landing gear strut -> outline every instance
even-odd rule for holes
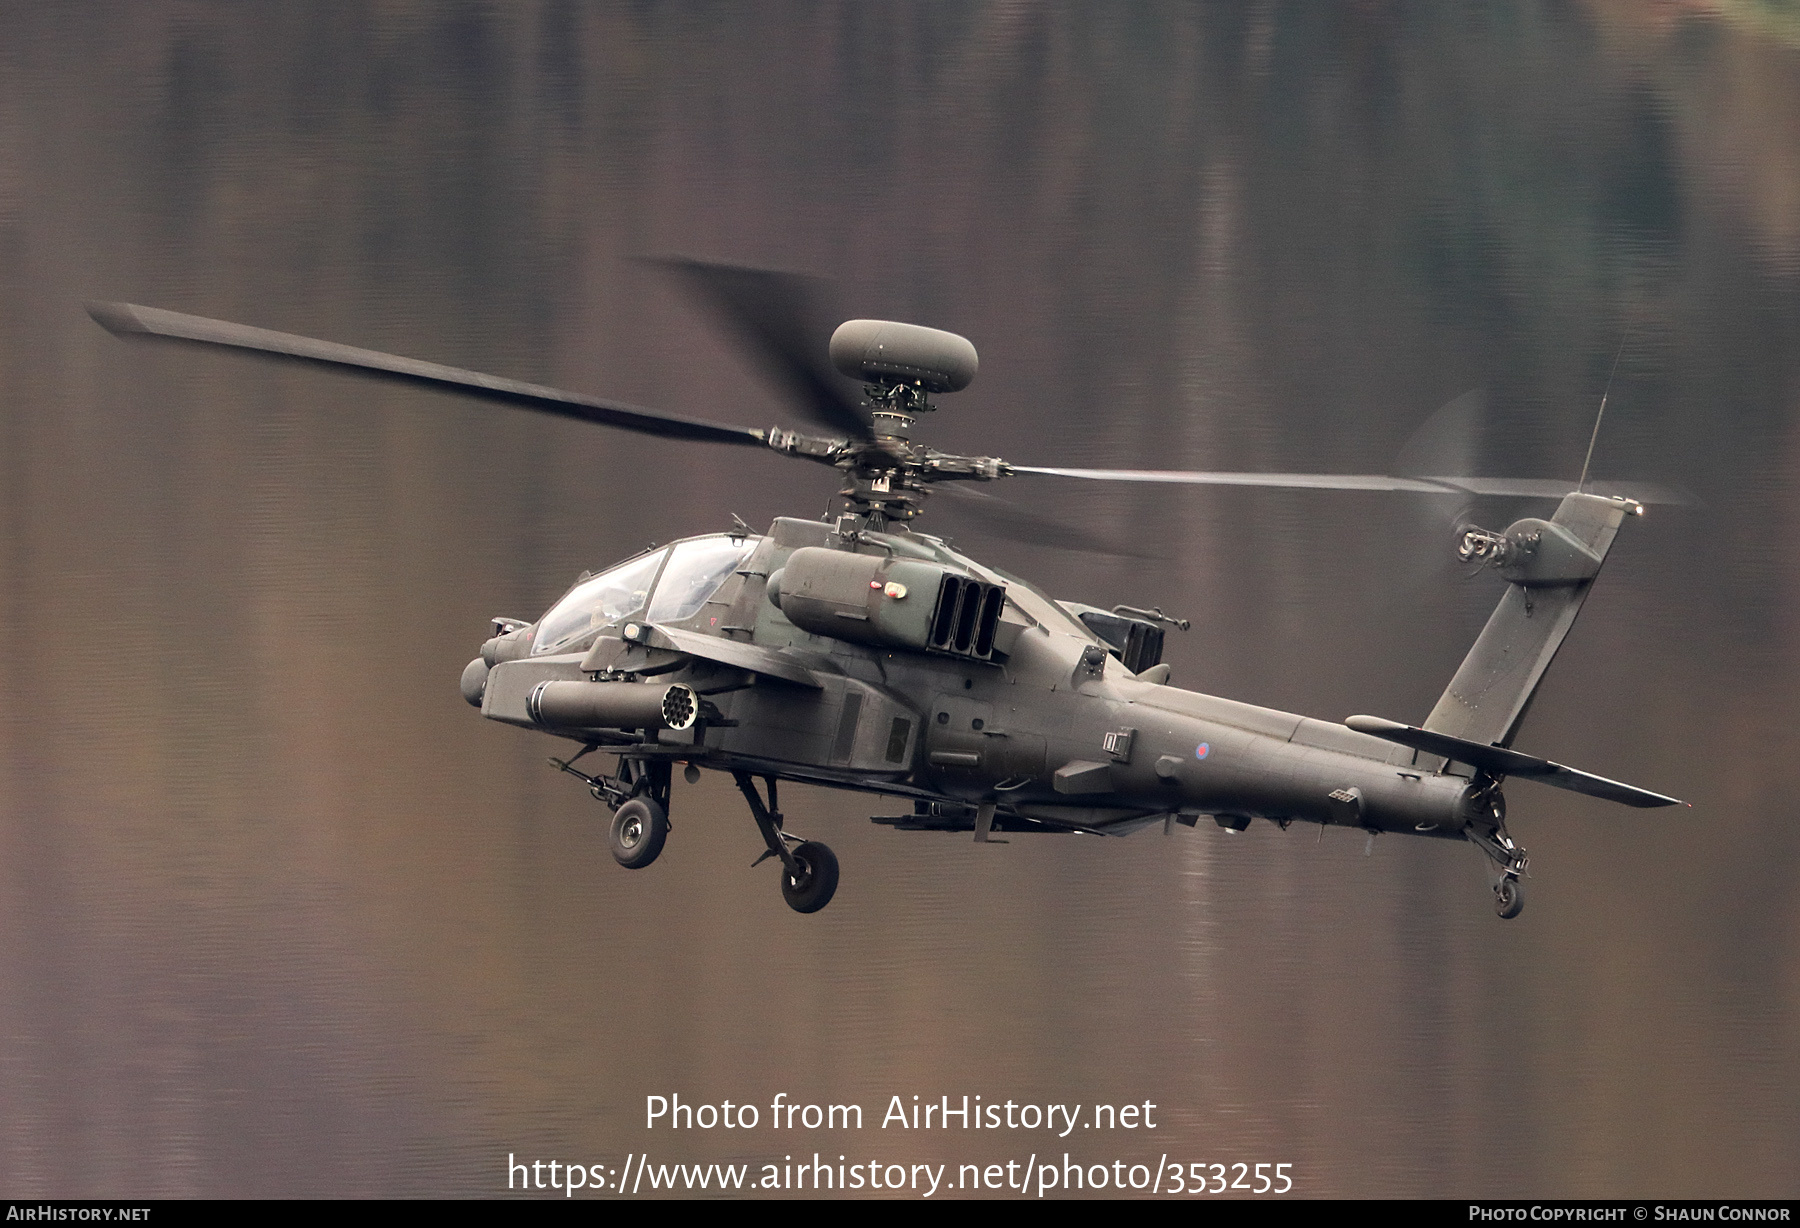
[[[774,777],[765,777],[769,801],[765,804],[750,773],[733,772],[734,779],[746,799],[767,847],[752,866],[772,858],[779,859],[783,864],[782,894],[789,907],[802,914],[817,912],[830,902],[838,885],[839,869],[835,854],[822,842],[803,840],[782,830],[782,816],[778,808],[777,782]]]
[[[1504,802],[1495,789],[1495,804],[1491,807],[1492,827],[1469,828],[1464,834],[1487,857],[1490,877],[1494,892],[1496,913],[1500,918],[1510,920],[1520,915],[1524,906],[1523,878],[1527,871],[1529,862],[1524,850],[1511,839],[1504,827]]]
[[[673,766],[667,761],[620,758],[618,777],[591,776],[572,766],[575,761],[598,747],[591,744],[567,761],[551,758],[551,765],[586,782],[593,796],[613,810],[608,836],[609,851],[620,865],[630,870],[647,867],[659,857],[671,828],[667,813]]]

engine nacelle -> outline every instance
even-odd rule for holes
[[[990,659],[1005,601],[1005,588],[929,562],[883,555],[868,555],[817,547],[795,549],[783,567],[768,579],[767,591],[770,601],[797,626],[812,633],[866,645],[936,651],[982,660]]]

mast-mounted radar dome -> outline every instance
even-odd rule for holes
[[[941,330],[899,322],[859,319],[840,324],[830,340],[829,355],[835,368],[848,377],[875,384],[912,383],[931,393],[955,392],[969,386],[978,371],[978,357],[974,346],[966,338]]]

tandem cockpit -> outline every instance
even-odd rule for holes
[[[531,655],[585,652],[600,634],[634,617],[653,624],[682,623],[695,618],[730,577],[747,561],[759,538],[721,534],[689,539],[643,553],[602,573],[579,580],[540,620]],[[724,607],[709,621],[701,620],[702,627],[717,627]]]
[[[706,633],[718,633],[731,602],[713,600],[733,574],[746,567],[762,537],[746,534],[712,534],[645,551],[598,574],[580,578],[538,622],[529,653],[533,656],[586,652],[603,632],[615,633],[632,619],[654,625],[683,624]],[[1004,586],[1008,606],[1026,621],[1092,641],[1120,659],[1134,673],[1141,673],[1161,660],[1162,631],[1155,623],[1072,602],[1057,601],[1019,578],[976,564],[929,536],[906,535],[904,553],[926,555]],[[702,619],[709,603],[718,608]]]

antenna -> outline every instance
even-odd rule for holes
[[[1584,492],[1592,456],[1612,383],[1629,334],[1629,327],[1621,339],[1603,394],[1589,442],[1577,488],[1578,492]]]

